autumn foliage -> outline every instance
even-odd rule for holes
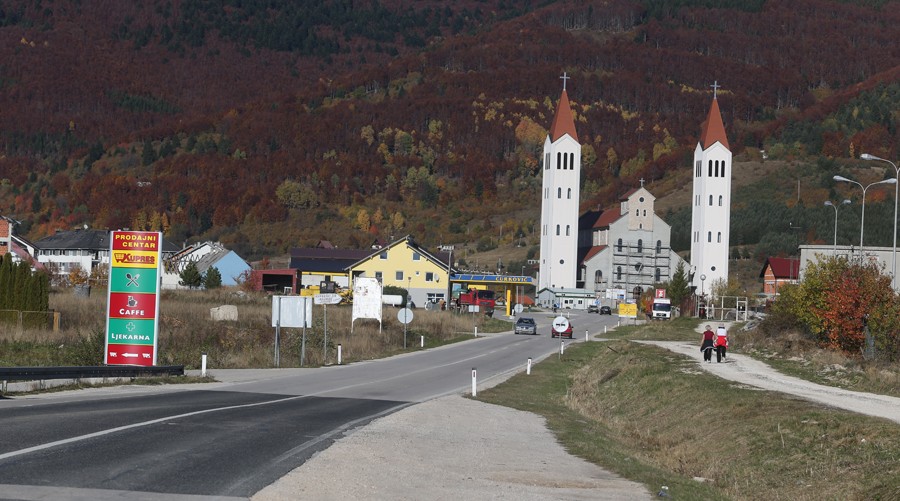
[[[812,263],[806,268],[803,279],[800,284],[783,288],[773,307],[773,314],[786,314],[796,318],[821,346],[851,355],[861,355],[864,348],[867,328],[875,342],[876,354],[889,360],[897,360],[900,356],[900,300],[891,287],[891,279],[876,263],[851,261],[842,257],[824,257],[821,261]]]

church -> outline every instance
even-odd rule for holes
[[[715,280],[728,279],[728,225],[730,216],[731,156],[715,94],[694,155],[693,197],[691,255],[695,265],[691,266],[671,249],[671,227],[655,213],[655,196],[641,184],[620,197],[618,207],[580,212],[581,150],[566,87],[568,76],[564,74],[562,93],[543,149],[542,164],[541,250],[538,284],[538,303],[546,308],[556,304],[563,308],[584,309],[598,301],[613,306],[619,302],[633,300],[646,290],[671,279],[680,262],[699,292],[703,285],[711,286]]]

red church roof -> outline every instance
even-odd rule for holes
[[[771,268],[774,278],[781,279],[795,280],[799,278],[800,262],[799,258],[790,258],[768,257],[760,273],[760,278],[763,278],[767,269]]]
[[[550,137],[552,142],[555,142],[565,134],[569,134],[575,141],[578,141],[577,133],[575,127],[572,111],[568,99],[566,90],[563,89],[550,130]]]
[[[726,148],[730,149],[720,111],[718,103],[716,98],[714,98],[706,120],[703,124],[699,142],[705,151],[716,142],[720,142]]]

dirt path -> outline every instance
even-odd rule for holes
[[[712,363],[703,363],[698,343],[675,341],[635,341],[640,343],[658,346],[695,359],[700,367],[722,378],[763,389],[794,395],[811,401],[854,412],[887,419],[900,424],[900,398],[882,395],[852,391],[813,383],[802,379],[782,374],[766,364],[749,357],[729,352],[726,362],[716,364],[714,355]]]

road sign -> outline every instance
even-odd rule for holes
[[[636,318],[637,314],[637,304],[633,303],[620,303],[618,313],[620,318]]]
[[[555,332],[560,333],[565,332],[569,327],[569,322],[567,318],[563,316],[558,316],[553,319],[552,327]]]
[[[524,306],[521,304],[516,304],[514,308],[514,311],[516,315],[517,315],[521,314],[524,310]]]
[[[314,297],[314,303],[320,305],[332,305],[337,304],[341,302],[342,298],[339,294],[333,293],[325,293],[323,294],[316,294]]]
[[[110,235],[110,260],[107,320],[104,361],[108,365],[131,365],[156,366],[159,310],[159,276],[161,265],[162,234],[157,232],[114,231]]]
[[[398,319],[401,323],[406,324],[410,323],[413,319],[414,315],[412,310],[408,308],[404,308],[399,310],[397,315]]]

